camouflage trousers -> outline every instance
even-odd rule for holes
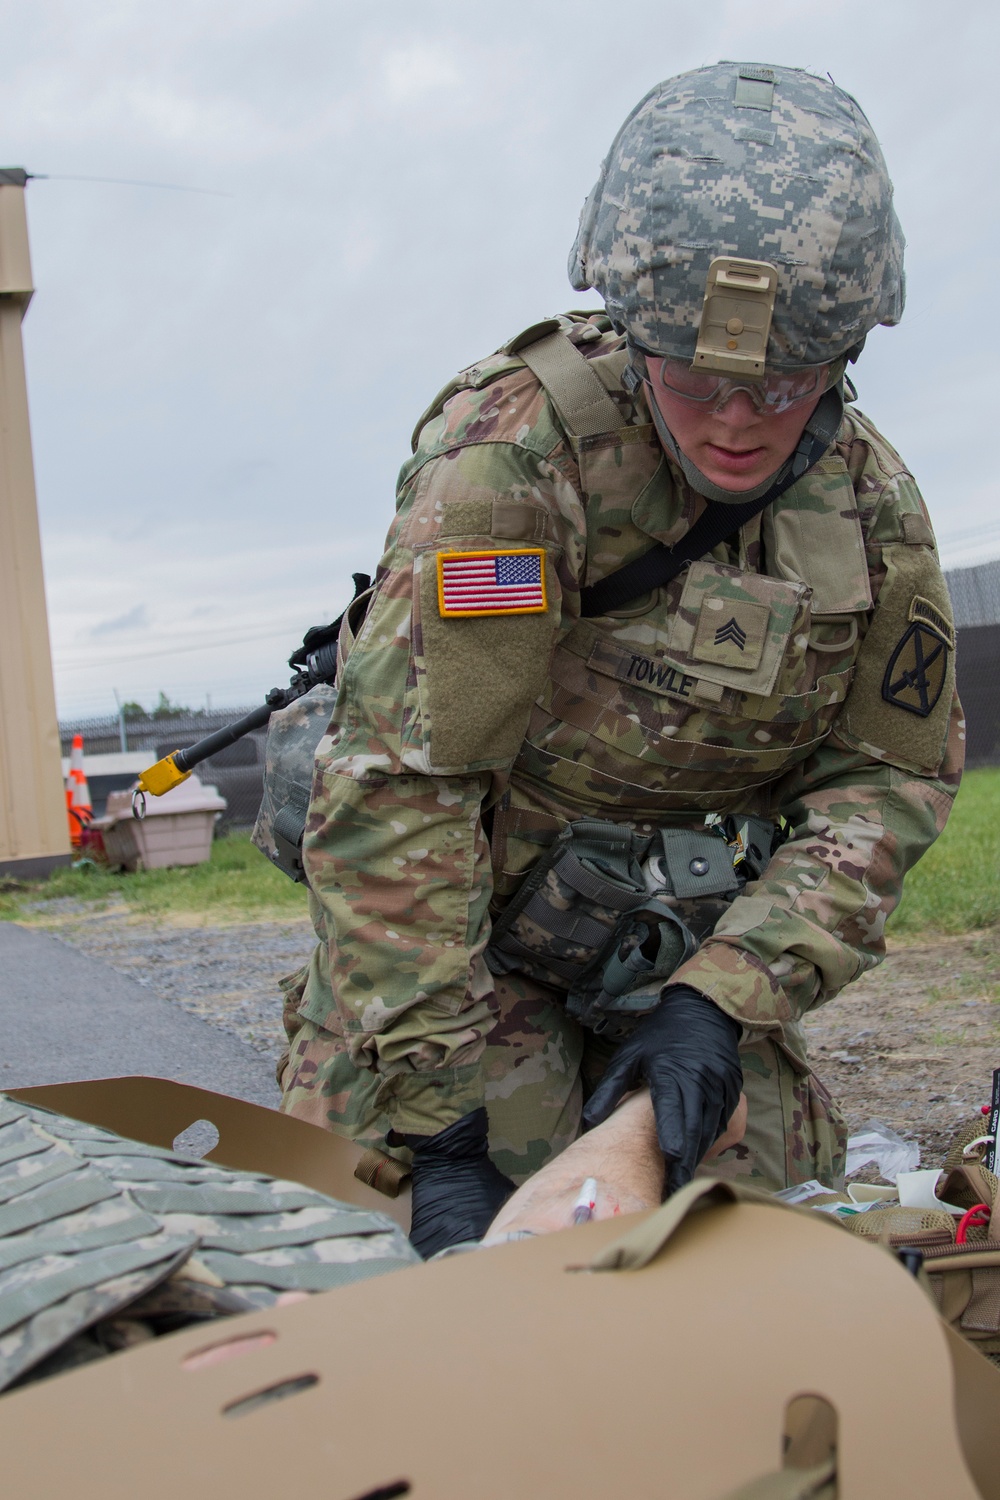
[[[523,976],[509,975],[496,977],[496,1025],[485,1048],[486,1100],[490,1126],[490,1153],[497,1166],[517,1184],[524,1181],[579,1136],[582,1105],[606,1067],[615,1046],[582,1028],[566,1014],[558,991]],[[841,1111],[805,1062],[805,1045],[798,1028],[788,1027],[780,1042],[767,1036],[740,1048],[749,1118],[744,1140],[711,1163],[712,1174],[738,1178],[774,1190],[815,1178],[833,1188],[842,1186],[847,1136]],[[378,1075],[353,1066],[343,1039],[286,1009],[289,1052],[277,1069],[284,1111],[367,1145],[384,1147],[389,1120],[375,1103]]]

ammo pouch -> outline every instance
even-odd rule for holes
[[[584,819],[566,826],[528,875],[494,924],[485,959],[493,974],[519,972],[566,991],[566,1010],[583,1025],[612,1039],[626,1035],[640,1018],[654,1008],[669,977],[695,951],[745,884],[761,874],[776,843],[774,826],[757,819],[724,820],[699,830],[666,828],[642,835],[621,824]]]

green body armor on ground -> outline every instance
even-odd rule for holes
[[[191,1324],[272,1306],[284,1291],[320,1292],[419,1260],[394,1220],[333,1199],[300,1184],[185,1157],[0,1095],[0,1390],[78,1365]]]

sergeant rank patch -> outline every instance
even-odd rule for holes
[[[901,637],[890,659],[883,679],[882,696],[885,701],[921,717],[928,717],[938,701],[945,683],[949,645],[936,630],[919,620],[910,624]]]
[[[543,549],[518,549],[503,551],[447,552],[437,553],[437,571],[439,610],[442,617],[494,616],[545,612],[547,608]]]
[[[703,598],[690,655],[697,661],[750,670],[756,669],[761,660],[766,642],[770,613],[769,605],[761,601],[745,598],[734,599],[714,594]]]

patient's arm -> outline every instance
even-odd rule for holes
[[[654,1113],[648,1088],[627,1097],[608,1120],[583,1135],[518,1189],[502,1208],[487,1232],[486,1242],[524,1229],[541,1234],[569,1226],[580,1189],[589,1177],[599,1183],[595,1218],[607,1218],[616,1214],[638,1212],[661,1203],[664,1165],[657,1139]],[[703,1159],[709,1161],[742,1138],[746,1123],[746,1102],[743,1095],[724,1133]]]

